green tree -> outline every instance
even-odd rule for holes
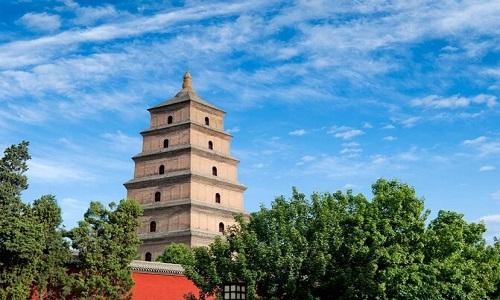
[[[207,247],[194,249],[195,264],[186,268],[186,273],[200,289],[203,295],[216,295],[225,282],[240,280],[249,283],[249,292],[256,292],[262,299],[465,299],[498,298],[500,277],[500,246],[498,241],[493,245],[488,245],[483,238],[485,228],[483,224],[467,223],[459,213],[439,211],[437,218],[427,223],[429,212],[424,210],[424,204],[411,186],[397,181],[380,179],[372,185],[373,199],[368,201],[362,194],[353,195],[351,191],[319,194],[313,194],[310,200],[294,189],[290,200],[279,196],[268,209],[263,207],[246,221],[242,218],[237,219],[239,225]]]
[[[64,286],[66,279],[66,271],[65,264],[69,258],[68,244],[64,241],[61,226],[61,212],[53,196],[44,196],[37,200],[31,205],[24,203],[21,198],[21,192],[28,187],[27,177],[23,174],[28,170],[27,162],[30,158],[28,151],[28,142],[21,142],[6,149],[3,157],[0,161],[0,299],[26,299],[31,292],[36,292],[41,299],[60,297],[68,290]]]
[[[432,220],[426,232],[425,255],[423,270],[427,275],[425,284],[427,289],[432,292],[432,299],[486,299],[487,295],[498,291],[498,276],[500,261],[498,255],[498,248],[486,245],[483,235],[486,230],[484,224],[467,223],[463,218],[462,214],[446,211],[440,211],[436,219]]]
[[[194,265],[195,261],[194,255],[190,248],[184,244],[176,243],[172,243],[166,247],[162,255],[160,255],[156,260],[166,263],[180,264],[184,266],[190,266]]]
[[[194,264],[188,265],[183,265],[186,276],[192,280],[200,290],[199,299],[204,299],[210,295],[219,296],[225,284],[240,282],[245,282],[248,286],[249,294],[250,299],[254,296],[256,272],[249,268],[247,257],[248,252],[244,245],[251,244],[243,240],[245,237],[241,233],[239,226],[229,226],[223,237],[217,237],[214,242],[207,247],[197,247],[192,250],[194,258]],[[242,225],[243,221],[242,216],[238,216],[237,219]]]
[[[62,219],[61,216],[61,210],[56,201],[54,196],[48,194],[33,202],[33,212],[36,222],[42,225],[42,230],[44,238],[44,242],[41,259],[36,266],[34,282],[36,289],[38,299],[60,299],[71,292],[68,283],[68,267],[71,257],[68,241],[63,238],[64,232],[61,228]]]
[[[92,202],[82,221],[80,221],[78,226],[72,230],[69,235],[72,241],[72,246],[78,253],[78,259],[76,265],[77,272],[72,274],[73,282],[73,292],[77,297],[89,299],[130,299],[130,291],[133,284],[131,276],[130,263],[137,255],[137,248],[140,243],[137,234],[139,223],[138,219],[142,212],[140,207],[134,200],[122,200],[117,206],[112,202],[108,209],[98,202]]]
[[[23,142],[6,149],[3,157],[0,161],[0,276],[0,299],[27,299],[34,277],[36,266],[42,254],[43,238],[41,225],[35,222],[31,208],[21,200],[21,192],[28,187],[27,179],[24,174],[28,168],[26,162],[30,157],[28,151],[28,142]]]

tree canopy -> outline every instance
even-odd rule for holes
[[[27,141],[6,149],[0,161],[0,299],[28,299],[34,294],[40,299],[62,299],[68,296],[80,298],[107,299],[123,299],[129,297],[132,282],[129,264],[136,256],[138,241],[136,231],[141,210],[138,204],[130,200],[123,200],[117,205],[112,204],[109,210],[97,202],[93,202],[77,228],[67,232],[62,227],[61,211],[54,196],[45,195],[29,204],[21,199],[21,194],[28,186],[28,180],[24,173],[28,170],[27,162],[30,158]],[[72,261],[70,250],[77,250],[78,258],[76,262]],[[72,273],[68,273],[70,263],[76,264]]]
[[[486,229],[483,223],[468,223],[461,214],[441,210],[435,219],[429,221],[429,212],[425,210],[423,200],[417,197],[415,190],[409,185],[393,180],[380,179],[372,185],[373,198],[369,200],[361,194],[354,195],[351,191],[331,193],[314,194],[308,199],[294,188],[290,200],[283,197],[276,198],[270,208],[263,207],[248,218],[238,217],[238,225],[230,228],[210,246],[193,249],[194,263],[185,264],[186,273],[201,290],[200,298],[218,294],[225,283],[239,281],[248,283],[249,297],[257,295],[263,299],[479,299],[498,297],[500,285],[500,245],[497,240],[492,246],[486,243],[483,236]]]
[[[72,292],[80,298],[105,299],[126,299],[131,297],[130,290],[133,285],[131,274],[130,263],[137,255],[137,249],[140,242],[137,234],[138,218],[143,212],[137,202],[130,200],[123,200],[117,205],[111,203],[108,209],[98,202],[92,202],[82,221],[68,235],[72,241],[72,246],[78,253],[78,258],[76,262],[76,272],[71,275],[74,280]]]

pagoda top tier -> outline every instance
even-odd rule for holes
[[[217,107],[211,104],[205,100],[198,96],[193,87],[191,74],[186,71],[183,77],[182,89],[173,97],[159,104],[148,109],[148,110],[152,110],[188,101],[193,101],[214,109],[219,111],[224,112],[224,111]]]

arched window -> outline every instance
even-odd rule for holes
[[[146,252],[145,257],[145,261],[152,261],[152,254],[150,252]]]
[[[165,169],[164,165],[160,165],[159,170],[159,174],[164,174],[165,173]]]
[[[213,150],[213,143],[214,142],[210,141],[208,143],[208,149]]]
[[[156,202],[160,202],[161,200],[161,194],[160,192],[156,192],[155,194],[154,201]]]
[[[156,223],[155,221],[151,221],[150,224],[150,232],[156,232]]]
[[[167,139],[166,138],[163,142],[163,146],[164,148],[168,148],[169,146],[169,140]]]
[[[208,117],[205,117],[205,125],[208,126],[210,125],[210,121]]]
[[[215,202],[220,204],[221,202],[221,197],[219,193],[216,193],[215,196]]]
[[[173,116],[168,116],[167,121],[168,124],[172,124],[173,122]]]
[[[217,169],[214,165],[214,167],[212,167],[212,174],[213,176],[217,176]]]
[[[225,223],[221,222],[219,224],[219,232],[223,233],[224,231],[224,224]]]

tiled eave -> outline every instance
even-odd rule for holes
[[[135,162],[139,161],[158,158],[169,157],[174,156],[181,153],[192,152],[208,158],[229,163],[235,165],[239,163],[238,160],[230,156],[222,154],[222,153],[192,145],[180,145],[176,146],[172,146],[168,148],[145,152],[142,152],[132,157]]]
[[[179,171],[167,172],[166,174],[158,175],[154,175],[137,178],[128,181],[124,185],[127,189],[132,188],[141,188],[151,186],[157,186],[162,183],[174,182],[178,182],[181,180],[195,179],[209,183],[215,185],[219,185],[227,187],[234,190],[241,191],[247,190],[245,186],[240,184],[237,182],[227,181],[215,176],[210,176],[193,172],[189,170],[181,170]]]
[[[181,265],[168,263],[154,262],[147,261],[133,260],[130,265],[132,271],[134,272],[145,273],[160,274],[183,275],[184,271],[183,267]]]
[[[227,139],[231,139],[232,135],[222,130],[216,129],[193,121],[188,120],[182,122],[170,124],[166,124],[159,126],[146,129],[139,133],[144,136],[170,132],[180,129],[188,128],[192,128],[221,137]]]

